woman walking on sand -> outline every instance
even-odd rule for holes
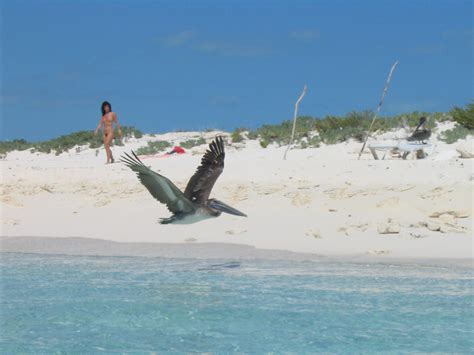
[[[103,128],[103,140],[106,152],[107,158],[106,164],[114,163],[114,160],[110,146],[112,141],[114,137],[114,129],[113,124],[115,123],[118,129],[118,134],[120,138],[122,135],[120,124],[119,124],[116,113],[112,112],[112,108],[110,102],[104,101],[101,106],[102,116],[94,134],[97,135],[99,129]]]

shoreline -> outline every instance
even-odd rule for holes
[[[310,253],[302,253],[283,250],[257,248],[251,245],[226,243],[162,243],[118,242],[102,239],[79,237],[0,237],[0,253],[79,256],[104,257],[138,257],[178,259],[231,260],[248,261],[252,260],[310,262],[342,262],[370,264],[375,263],[406,265],[410,264],[423,265],[452,266],[461,266],[474,268],[473,260],[468,258],[395,257],[387,255],[350,254],[344,255],[325,255]]]

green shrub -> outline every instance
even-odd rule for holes
[[[122,136],[125,138],[126,137],[142,138],[143,137],[143,133],[139,130],[133,127],[127,126],[122,126],[121,128],[122,132]],[[115,129],[114,134],[115,137],[118,137],[118,131],[119,130]]]
[[[149,142],[148,141],[147,146],[141,147],[136,150],[136,154],[139,155],[151,155],[163,151],[168,148],[171,147],[171,143],[170,143],[166,141],[152,141],[154,142]]]
[[[459,107],[454,107],[451,113],[453,120],[462,126],[468,129],[473,130],[474,130],[474,103],[469,103],[465,109],[463,109]]]
[[[258,136],[257,132],[253,131],[249,131],[247,135],[248,139],[253,140],[258,139]]]
[[[311,147],[316,148],[320,147],[321,141],[320,137],[319,136],[315,136],[311,138],[310,138],[307,143],[308,147]]]
[[[300,117],[298,119],[295,132],[295,143],[304,138],[308,138],[312,135],[314,131],[318,131],[320,136],[318,144],[322,141],[328,144],[332,144],[344,141],[350,138],[354,138],[358,140],[362,140],[370,124],[372,118],[372,114],[369,110],[362,112],[354,112],[342,117],[328,116],[322,119],[314,118],[308,116]],[[280,124],[272,125],[264,125],[253,132],[248,136],[260,136],[261,140],[267,143],[276,143],[280,145],[287,145],[290,139],[293,121],[285,121]],[[393,122],[389,122],[377,123],[377,125],[374,125],[374,129],[388,129],[396,124]]]
[[[322,141],[326,144],[334,144],[352,139],[362,142],[365,138],[374,116],[373,111],[364,111],[358,112],[354,111],[342,116],[327,116],[323,118],[315,118],[307,116],[298,117],[295,133],[295,143],[301,142],[304,137],[308,138],[307,147],[317,147]],[[413,128],[418,124],[421,116],[428,116],[431,118],[426,125],[429,128],[434,128],[437,122],[449,120],[451,116],[441,113],[430,114],[416,111],[411,113],[387,117],[378,117],[372,127],[371,134],[388,132],[394,129],[400,128],[406,125]],[[289,143],[293,122],[288,120],[278,124],[264,125],[253,131],[249,132],[248,136],[254,139],[259,137],[264,146],[266,146],[271,143],[275,143],[281,146]],[[320,136],[312,143],[310,138],[316,130]]]
[[[4,141],[0,142],[0,153],[6,153],[15,150],[23,150],[33,148],[32,152],[50,153],[53,151],[58,155],[76,146],[80,146],[85,145],[93,149],[102,146],[102,134],[94,135],[94,131],[78,131],[70,134],[61,136],[50,140],[37,142],[28,142],[23,139],[18,139],[10,141]],[[123,126],[122,129],[122,133],[123,137],[132,137],[139,138],[142,136],[142,132],[132,127]],[[115,132],[115,137],[118,137],[118,132]],[[118,146],[123,144],[119,141],[118,141]]]
[[[79,131],[45,141],[35,142],[28,142],[23,139],[16,139],[12,141],[8,141],[0,142],[0,153],[6,153],[15,150],[23,150],[33,148],[32,152],[50,153],[54,151],[58,155],[76,146],[80,146],[85,145],[92,149],[102,147],[102,135],[99,134],[95,135],[93,131]],[[126,126],[121,128],[123,137],[133,137],[138,138],[142,136],[142,132],[135,128]],[[123,145],[119,140],[115,144]],[[118,137],[118,132],[115,132],[115,137]]]
[[[143,137],[143,134],[140,130],[136,130],[134,133],[135,138],[136,138],[138,139]]]
[[[206,144],[206,142],[204,138],[201,137],[197,139],[190,139],[180,143],[180,146],[186,149],[189,149],[193,147],[201,145]]]
[[[15,139],[11,141],[1,141],[0,144],[0,154],[4,154],[11,151],[17,150],[22,151],[28,149],[32,147],[32,143],[29,142],[24,139]]]
[[[353,138],[360,142],[362,142],[366,134],[364,129],[360,127],[345,127],[345,128],[326,130],[328,131],[319,132],[319,136],[320,140],[326,144],[334,144],[346,141],[351,138]]]
[[[92,140],[89,142],[89,146],[91,149],[95,149],[100,148],[103,144],[103,140],[102,136],[98,134],[99,135],[94,136]]]
[[[61,136],[47,141],[38,142],[33,144],[34,151],[36,152],[51,153],[53,150],[57,156],[58,155],[65,151],[70,149],[77,145],[90,145],[91,142],[99,138],[95,137],[93,131],[79,131],[70,134]]]
[[[434,112],[436,113],[431,113],[429,116],[432,118],[435,123],[438,122],[443,122],[452,120],[452,116],[450,113]]]
[[[457,125],[456,127],[450,130],[444,131],[441,135],[440,133],[439,139],[447,143],[447,144],[451,144],[456,142],[461,139],[465,139],[468,135],[472,135],[474,134],[474,130],[466,128],[460,125]]]
[[[248,130],[245,128],[238,128],[234,130],[231,135],[231,139],[232,143],[238,143],[243,141],[244,139],[241,133]]]
[[[320,143],[333,144],[345,141],[349,139],[363,140],[373,118],[373,112],[369,111],[354,112],[341,116],[328,116],[321,118],[306,116],[298,117],[295,134],[295,143],[303,147],[318,147]],[[379,117],[375,122],[372,129],[372,133],[383,133],[406,125],[412,128],[417,125],[421,116],[431,117],[426,126],[431,129],[435,127],[437,122],[452,120],[460,125],[454,129],[443,133],[440,138],[448,142],[454,142],[459,139],[463,138],[474,130],[474,102],[463,108],[455,107],[448,113],[433,113],[415,112],[387,117]],[[33,148],[32,151],[49,153],[53,151],[59,154],[76,146],[87,146],[96,149],[102,146],[102,135],[94,136],[92,131],[80,131],[46,141],[38,142],[29,142],[23,139],[0,142],[0,155],[13,150],[23,150]],[[287,145],[290,139],[293,121],[287,120],[279,124],[267,124],[248,132],[248,139],[259,139],[261,146],[265,148],[270,144]],[[136,128],[124,126],[122,129],[123,137],[132,137],[139,138],[143,136],[142,132]],[[182,147],[186,149],[205,144],[203,137],[196,139],[190,139],[181,143]],[[169,147],[156,145],[141,147],[143,154],[153,154]],[[241,133],[247,129],[238,127],[231,135],[232,143],[240,142],[244,139]],[[117,141],[116,145],[121,145],[121,141]],[[314,138],[314,132],[319,132]]]
[[[275,142],[279,144],[286,144],[290,137],[288,121],[286,121],[278,125],[264,125],[256,130],[252,135],[260,136],[261,140],[267,143],[267,145],[272,142]]]

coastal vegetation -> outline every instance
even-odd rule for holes
[[[243,141],[244,139],[243,135],[242,137],[243,132],[249,131],[248,130],[248,129],[241,127],[236,129],[231,133],[231,142],[234,143],[238,143]]]
[[[10,151],[17,150],[25,150],[29,149],[32,153],[36,152],[49,153],[53,152],[58,155],[74,147],[83,146],[90,148],[99,148],[103,144],[101,135],[96,135],[91,131],[80,131],[61,136],[53,139],[37,142],[30,142],[23,139],[16,139],[9,141],[0,141],[0,154],[4,154]],[[123,138],[131,138],[129,137],[139,138],[143,135],[141,131],[133,127],[124,126],[122,129]],[[122,144],[117,138],[116,144]],[[115,137],[118,137],[118,132],[115,132]]]
[[[441,134],[439,138],[449,144],[454,143],[460,139],[464,139],[469,135],[474,133],[474,103],[470,103],[464,109],[459,107],[454,107],[451,111],[452,120],[458,124],[452,129],[446,131]]]
[[[439,135],[439,139],[443,141],[448,144],[451,144],[456,142],[461,139],[465,139],[469,134],[473,135],[474,134],[474,130],[466,128],[466,127],[459,125],[458,125],[452,129],[443,132]]]
[[[373,118],[373,112],[369,111],[354,112],[341,116],[328,116],[321,118],[306,116],[299,117],[297,122],[295,134],[295,143],[300,145],[302,148],[313,147],[318,147],[321,143],[332,144],[343,142],[349,139],[354,139],[361,142],[364,138]],[[447,115],[438,113],[433,114],[414,112],[409,114],[386,117],[382,117],[376,120],[373,127],[372,134],[383,133],[395,129],[403,127],[407,127],[414,128],[418,123],[419,117],[424,115],[432,117],[428,124],[428,127],[434,127],[437,122],[450,119]],[[268,125],[264,125],[249,134],[250,136],[259,138],[261,146],[265,147],[273,143],[279,145],[287,145],[290,138],[291,132],[292,121],[288,120],[278,124]]]
[[[342,116],[330,115],[322,118],[307,116],[298,117],[295,135],[295,146],[302,148],[318,147],[322,144],[334,144],[353,139],[359,141],[363,140],[373,118],[373,111],[354,111]],[[437,113],[415,112],[378,118],[375,122],[372,131],[372,135],[379,134],[401,128],[413,129],[418,123],[420,116],[428,116],[427,128],[434,129],[438,122],[451,121],[456,124],[453,128],[439,134],[438,138],[449,144],[453,143],[470,135],[474,134],[474,102],[463,107],[455,107],[447,113]],[[37,142],[30,142],[23,139],[16,139],[8,141],[0,141],[0,154],[4,154],[14,150],[30,150],[31,152],[54,153],[58,155],[74,147],[99,148],[103,145],[101,135],[94,136],[92,131],[79,131],[49,140]],[[264,148],[273,143],[279,146],[288,144],[291,134],[292,120],[287,120],[277,124],[265,124],[258,128],[253,130],[242,127],[235,129],[231,134],[231,143],[238,143],[247,139],[259,141],[260,145]],[[137,150],[137,154],[154,154],[162,151],[170,147],[171,143],[163,141],[150,142]],[[144,134],[136,128],[123,126],[122,131],[124,138],[141,138]],[[184,141],[179,144],[186,149],[205,144],[205,139],[201,137]],[[120,140],[116,140],[115,144],[122,145]]]
[[[355,111],[342,116],[327,116],[323,118],[304,116],[298,118],[295,135],[295,145],[301,148],[319,147],[321,143],[328,144],[335,144],[352,139],[362,142],[375,114],[371,111]],[[391,116],[381,117],[375,120],[372,130],[372,135],[380,134],[401,128],[414,129],[419,122],[420,117],[424,116],[429,117],[426,127],[433,130],[439,122],[452,121],[456,123],[455,127],[440,134],[438,138],[449,144],[454,143],[470,135],[474,135],[474,103],[470,103],[465,108],[455,107],[448,113],[439,113],[415,112]],[[280,146],[288,144],[291,133],[292,121],[286,120],[279,124],[266,124],[248,133],[248,138],[260,139],[260,145],[265,148],[270,144],[276,144]]]
[[[157,141],[152,141],[148,142],[146,146],[138,148],[136,151],[137,156],[138,155],[150,155],[158,153],[163,151],[171,146],[171,143],[164,141],[159,140]]]
[[[473,130],[474,130],[474,101],[466,106],[466,108],[454,107],[451,113],[452,116],[454,121],[458,123],[460,125],[468,129]]]
[[[203,137],[201,137],[196,139],[191,139],[184,141],[180,143],[180,146],[185,149],[189,149],[193,147],[202,145],[207,143]]]

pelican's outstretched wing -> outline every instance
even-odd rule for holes
[[[133,157],[126,153],[121,157],[121,161],[134,171],[136,172],[138,177],[142,184],[146,187],[153,197],[162,203],[166,204],[169,210],[174,214],[187,213],[194,211],[195,207],[185,195],[170,180],[146,167],[140,160],[132,150]]]
[[[193,202],[200,204],[206,202],[216,181],[224,169],[224,162],[225,154],[223,138],[219,136],[209,144],[209,148],[204,155],[201,161],[201,165],[197,169],[195,173],[191,178],[188,183],[185,190],[184,195]]]

